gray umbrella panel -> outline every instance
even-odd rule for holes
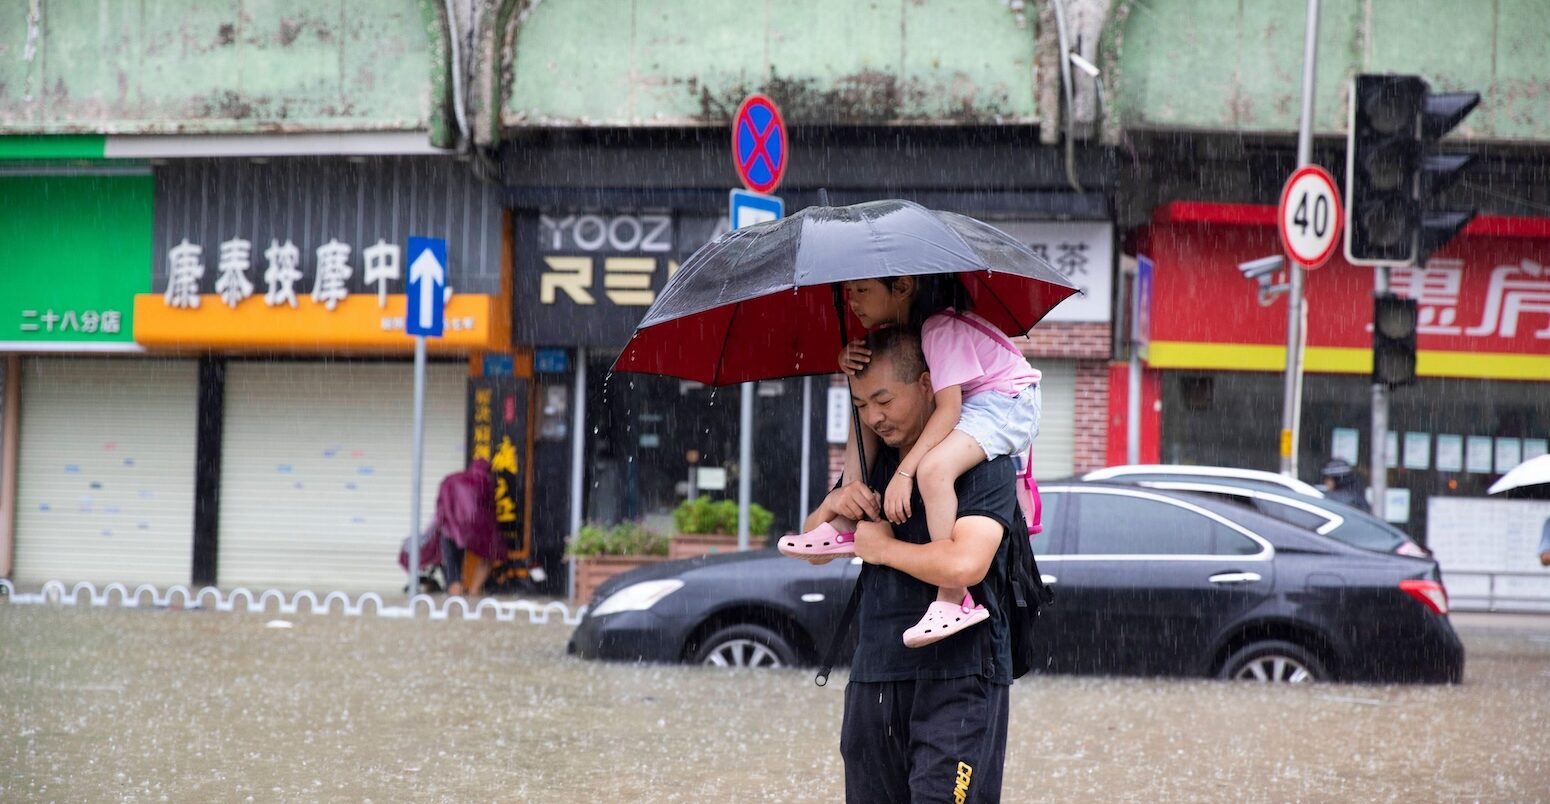
[[[843,207],[810,207],[786,218],[730,231],[693,253],[669,282],[640,324],[641,329],[718,307],[800,287],[871,278],[978,271],[1007,273],[1075,291],[1076,287],[1023,244],[992,226],[956,213],[932,211],[908,201],[888,200]],[[1047,311],[1041,311],[1028,322],[1029,327]]]

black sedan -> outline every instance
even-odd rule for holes
[[[1191,492],[1215,497],[1265,514],[1273,518],[1362,549],[1426,558],[1432,554],[1412,540],[1408,535],[1368,512],[1328,499],[1220,483],[1214,481],[1133,479],[1126,475],[1107,482],[1132,484],[1152,488]]]
[[[1361,550],[1207,495],[1075,481],[1043,487],[1045,531],[1033,542],[1046,581],[1056,589],[1056,602],[1041,615],[1045,669],[1054,672],[1186,675],[1282,682],[1318,680],[1456,682],[1462,679],[1465,652],[1447,617],[1447,596],[1435,561]],[[659,564],[619,576],[603,586],[568,645],[580,657],[747,666],[811,664],[818,662],[860,566],[841,560],[817,568],[766,550]]]

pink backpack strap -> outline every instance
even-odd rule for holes
[[[943,311],[950,316],[976,329],[989,338],[1021,358],[1023,356],[1021,350],[1017,348],[1005,334],[983,322],[952,309]]]
[[[1032,508],[1031,517],[1028,522],[1028,529],[1030,538],[1042,532],[1042,500],[1037,485],[1032,473],[1032,446],[1030,444],[1022,480],[1032,502]]]

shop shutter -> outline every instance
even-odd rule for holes
[[[311,588],[316,591],[338,590],[392,592],[402,589],[406,579],[396,561],[400,544],[409,531],[413,372],[409,363],[231,361],[227,366],[221,471],[217,581],[223,586]],[[441,477],[462,467],[465,449],[466,365],[438,363],[427,366],[421,515],[424,522],[430,522]]]
[[[1030,362],[1042,372],[1041,389],[1042,408],[1040,422],[1040,432],[1033,446],[1034,477],[1045,480],[1069,477],[1073,472],[1076,361],[1037,358]]]
[[[198,363],[130,358],[117,359],[31,358],[24,361],[22,373],[14,578],[28,584],[52,580],[168,585],[191,583]]]

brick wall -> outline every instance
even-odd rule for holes
[[[1107,425],[1109,384],[1108,364],[1106,360],[1082,360],[1077,362],[1076,377],[1073,446],[1073,472],[1079,474],[1106,466],[1106,459],[1108,429]]]
[[[1027,338],[1014,339],[1027,357],[1038,358],[1092,359],[1107,362],[1111,355],[1111,326],[1107,323],[1098,322],[1092,323],[1046,322],[1038,325]]]

